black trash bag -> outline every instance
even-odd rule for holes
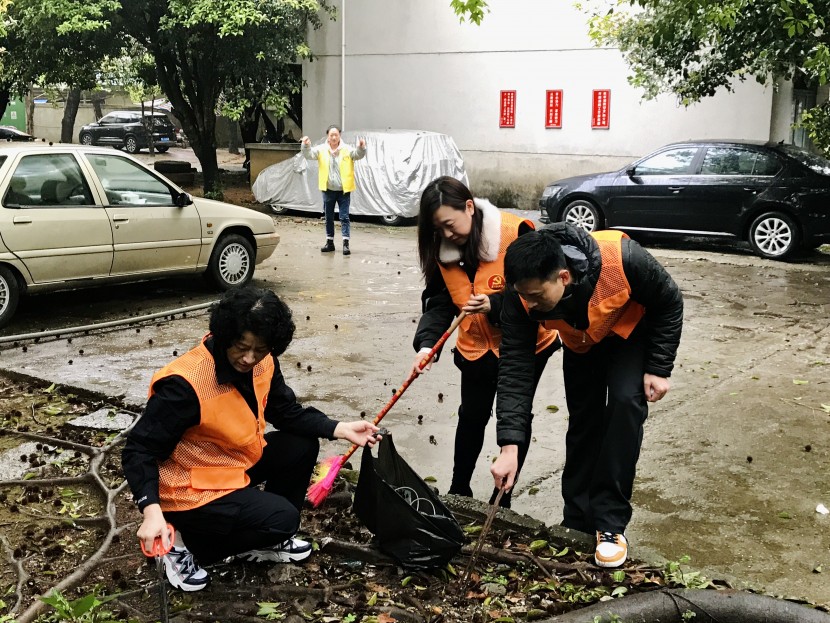
[[[363,449],[360,472],[353,505],[353,512],[378,539],[380,549],[397,560],[402,566],[413,569],[426,569],[444,566],[459,552],[465,540],[464,532],[452,514],[441,501],[438,496],[416,473],[396,451],[391,435],[385,435],[379,444],[378,457],[374,458],[369,447]]]

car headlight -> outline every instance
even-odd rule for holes
[[[562,187],[554,185],[546,186],[541,196],[541,201],[546,199],[554,196],[559,193]]]

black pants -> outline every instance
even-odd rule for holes
[[[564,526],[592,534],[597,530],[623,533],[632,515],[630,500],[643,436],[643,425],[648,413],[643,386],[644,343],[640,331],[636,330],[627,340],[615,336],[606,338],[582,355],[565,348],[563,356],[564,381],[569,418],[566,440],[566,458],[562,481],[564,504]]]
[[[477,360],[467,360],[456,350],[454,356],[454,362],[461,372],[461,404],[458,410],[458,423],[455,437],[453,477],[449,493],[472,497],[471,481],[475,466],[483,446],[485,430],[491,415],[497,388],[498,374],[498,358],[492,351]],[[557,347],[552,346],[537,354],[534,381],[534,393],[548,360]],[[520,472],[528,452],[531,436],[531,428],[529,425],[527,438],[518,447],[518,468]],[[510,508],[512,490],[502,496],[500,507]],[[498,490],[494,489],[490,499],[491,505],[495,500]]]
[[[319,439],[274,430],[265,436],[267,443],[260,461],[247,471],[252,481],[248,488],[237,490],[193,510],[164,513],[167,520],[181,533],[184,543],[202,565],[207,565],[232,555],[279,544],[297,532],[300,522],[300,511],[319,451]],[[264,482],[264,491],[255,486]]]

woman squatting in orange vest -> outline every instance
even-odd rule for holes
[[[498,209],[487,200],[476,199],[462,182],[447,176],[432,181],[422,193],[418,223],[418,250],[425,286],[422,296],[422,314],[413,343],[416,352],[413,371],[423,372],[418,366],[426,354],[463,309],[468,315],[460,324],[454,353],[454,362],[461,372],[461,404],[458,409],[458,424],[455,437],[453,474],[449,493],[472,497],[471,478],[483,444],[485,429],[491,416],[496,390],[501,333],[498,327],[505,282],[503,266],[504,254],[509,244],[519,236],[534,229],[532,222]],[[556,331],[540,327],[537,332],[533,392],[550,356],[561,345]],[[531,438],[529,427],[526,437],[519,445],[520,465],[524,462]],[[501,506],[510,507],[509,491],[500,501]],[[489,503],[494,503],[498,490],[494,490]]]
[[[300,511],[319,450],[319,438],[346,439],[361,446],[375,444],[377,427],[366,421],[338,422],[313,407],[303,407],[283,378],[278,359],[291,342],[295,327],[289,307],[272,292],[248,286],[228,291],[211,309],[209,333],[192,349],[154,374],[145,411],[129,434],[122,455],[122,466],[143,520],[136,534],[150,552],[157,536],[167,541],[167,521],[176,528],[174,545],[163,561],[169,583],[183,591],[198,591],[206,587],[210,577],[203,567],[231,556],[254,562],[297,562],[310,556],[312,544],[295,537],[300,525]],[[266,424],[274,425],[275,430],[265,433]]]

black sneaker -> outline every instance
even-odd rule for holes
[[[237,558],[252,562],[276,562],[280,563],[295,562],[301,561],[309,557],[312,551],[312,544],[296,537],[292,537],[283,542],[273,547],[245,552],[237,555]]]
[[[349,240],[344,240],[343,243],[343,255],[347,255],[346,256],[350,255],[350,253]]]
[[[164,567],[168,581],[174,587],[187,592],[203,590],[209,583],[209,574],[197,564],[191,552],[185,547],[174,547],[164,556]]]
[[[326,244],[320,249],[322,253],[334,252],[335,248],[333,240],[329,239],[327,239]]]

